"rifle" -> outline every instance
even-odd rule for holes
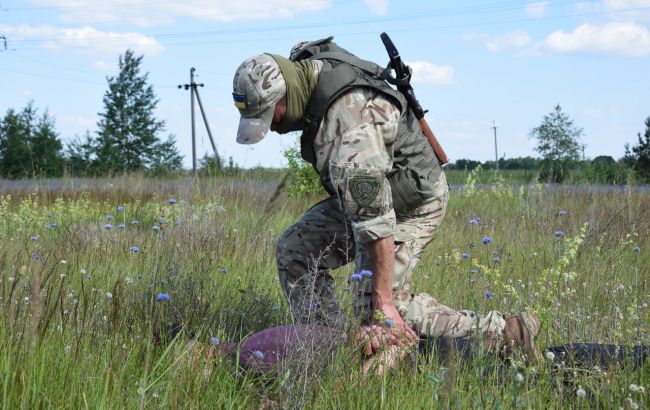
[[[424,117],[425,113],[418,101],[410,84],[411,73],[410,68],[403,63],[395,46],[387,33],[383,32],[380,36],[389,55],[390,61],[387,68],[386,73],[389,82],[397,86],[397,88],[405,97],[409,106],[413,112],[423,132],[434,151],[441,165],[448,163],[449,159],[426,121]],[[390,71],[392,68],[395,72],[395,77],[391,76]]]

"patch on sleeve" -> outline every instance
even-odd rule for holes
[[[379,193],[381,182],[378,177],[371,175],[354,175],[349,182],[349,187],[352,198],[360,207],[369,207],[373,202]]]

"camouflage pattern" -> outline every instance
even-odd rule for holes
[[[503,340],[503,333],[506,326],[506,321],[504,316],[500,311],[493,310],[481,317],[472,311],[464,310],[455,310],[441,304],[429,294],[423,293],[412,295],[408,291],[400,290],[394,292],[394,302],[396,307],[406,324],[419,334],[434,338],[441,337],[470,337],[476,334],[484,334],[489,346],[499,346]]]
[[[237,142],[241,144],[253,144],[260,141],[268,133],[272,120],[275,104],[286,94],[286,84],[279,65],[269,54],[263,54],[246,59],[238,68],[233,79],[233,94],[234,104],[239,110],[241,116],[237,136]]]
[[[298,321],[315,320],[333,325],[342,323],[331,270],[355,260],[355,271],[371,270],[370,258],[366,246],[368,242],[393,235],[395,243],[395,261],[393,288],[408,290],[412,272],[424,248],[432,239],[445,214],[448,195],[448,187],[443,172],[437,184],[436,195],[408,214],[397,217],[393,209],[390,185],[386,176],[392,169],[393,162],[392,149],[400,116],[399,110],[379,92],[368,88],[357,88],[343,95],[332,104],[321,124],[315,138],[317,169],[328,190],[337,194],[313,206],[299,221],[287,229],[277,242],[277,259],[280,281]],[[355,313],[364,321],[369,321],[372,291],[370,279],[355,291]]]

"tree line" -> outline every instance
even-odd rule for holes
[[[46,111],[39,115],[32,101],[20,111],[9,109],[0,122],[0,176],[6,178],[43,177],[57,177],[67,173],[73,175],[101,175],[143,171],[155,174],[162,174],[181,170],[183,157],[178,152],[172,133],[163,139],[161,135],[165,130],[165,122],[155,118],[154,113],[158,101],[152,86],[148,84],[148,73],[141,73],[140,65],[143,57],[135,55],[132,50],[127,50],[119,59],[119,72],[117,76],[107,78],[108,88],[103,97],[103,110],[99,115],[96,134],[92,134],[88,131],[82,136],[77,136],[64,146],[55,128],[55,119]]]

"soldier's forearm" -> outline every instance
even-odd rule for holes
[[[388,305],[392,306],[393,302],[392,290],[392,286],[394,271],[395,256],[394,251],[394,238],[392,235],[387,237],[372,241],[367,244],[372,266],[373,274],[372,280],[373,286],[373,291],[372,300],[374,309],[380,309],[384,305]]]

